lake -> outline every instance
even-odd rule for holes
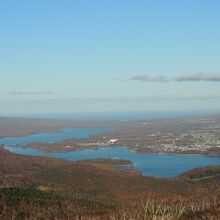
[[[64,140],[76,138],[86,138],[90,136],[104,131],[108,131],[110,129],[100,128],[69,128],[62,131],[63,132],[53,133],[43,133],[19,137],[0,138],[0,144],[4,144],[6,149],[18,154],[30,155],[39,156],[45,156],[55,158],[60,158],[68,160],[80,160],[91,159],[106,158],[128,160],[132,161],[134,169],[141,171],[143,175],[159,177],[171,177],[176,176],[184,172],[194,168],[207,166],[212,165],[220,165],[220,157],[210,157],[202,155],[186,155],[164,154],[150,154],[138,153],[128,149],[128,148],[119,146],[117,147],[110,147],[95,149],[88,149],[81,151],[73,152],[53,153],[49,153],[43,152],[37,149],[23,148],[22,149],[22,145],[27,144],[33,142],[44,142],[55,143],[60,142]]]

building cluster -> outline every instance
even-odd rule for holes
[[[105,146],[109,146],[114,144],[119,141],[117,140],[119,139],[109,139],[111,140],[103,141],[92,142],[84,143],[79,143],[79,145],[84,147],[93,146],[101,147]]]

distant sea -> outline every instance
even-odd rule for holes
[[[157,119],[172,118],[176,117],[193,116],[209,115],[220,114],[220,110],[205,111],[203,110],[196,110],[192,111],[150,111],[128,112],[108,112],[102,113],[104,112],[96,113],[58,113],[36,114],[28,114],[6,115],[9,116],[27,118],[33,118],[52,119],[62,119],[83,120],[136,120],[153,119]]]

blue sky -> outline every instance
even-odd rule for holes
[[[31,0],[8,0],[0,2],[0,75],[1,79],[0,94],[0,114],[39,113],[59,112],[114,111],[181,110],[209,110],[220,109],[220,8],[220,0],[186,0],[182,1],[172,0],[91,0]]]

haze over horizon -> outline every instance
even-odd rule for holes
[[[0,97],[0,115],[57,113],[147,111],[183,111],[220,112],[220,40],[220,2],[216,0],[211,1],[189,0],[182,1],[168,0],[145,1],[119,0],[104,1],[98,0],[91,1],[87,0],[77,1],[64,0],[60,1],[56,0],[20,1],[11,0],[0,2],[0,25],[1,29],[0,40],[1,44],[0,55],[0,74],[1,78]]]

